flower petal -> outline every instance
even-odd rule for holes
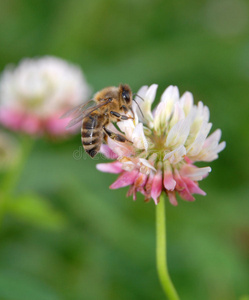
[[[145,201],[149,200],[151,197],[151,191],[154,178],[154,176],[155,176],[153,172],[150,172],[150,173],[144,188]]]
[[[182,179],[185,183],[186,184],[188,189],[191,194],[200,194],[204,196],[207,194],[203,191],[203,190],[199,188],[198,184],[192,180],[186,177],[182,177]]]
[[[126,171],[121,174],[118,178],[110,187],[110,189],[116,189],[127,186],[133,184],[135,180],[138,175],[138,171],[136,170],[129,172]]]
[[[226,144],[227,143],[223,142],[219,144],[219,142],[221,135],[221,131],[222,130],[218,129],[210,135],[206,140],[201,150],[198,154],[198,155],[191,157],[192,160],[199,161],[204,161],[209,162],[214,160],[218,158],[218,153],[222,151],[225,148]]]
[[[134,151],[132,146],[127,144],[127,143],[118,142],[108,137],[107,143],[111,150],[119,157],[126,156],[130,156]]]
[[[184,93],[180,99],[180,104],[184,111],[186,117],[188,115],[191,110],[193,106],[194,101],[192,93],[191,93],[187,91],[187,92]]]
[[[211,169],[212,168],[208,167],[199,168],[193,165],[188,164],[184,164],[179,171],[180,175],[184,177],[187,177],[195,181],[197,181],[201,180],[207,176],[210,171],[211,173]]]
[[[128,120],[126,120],[118,122],[117,124],[120,129],[125,135],[128,140],[132,140],[132,136],[135,128],[133,121],[130,119]]]
[[[156,93],[158,86],[157,84],[152,84],[147,90],[143,98],[144,100],[145,101],[141,101],[141,98],[139,102],[138,102],[140,107],[143,112],[144,117],[142,117],[142,120],[144,120],[150,124],[152,124],[153,118],[151,111],[151,106],[154,101],[156,94]],[[135,111],[137,111],[139,115],[139,109]]]
[[[123,171],[122,166],[122,164],[120,162],[116,161],[115,162],[109,163],[101,163],[96,165],[96,168],[100,171],[104,172],[117,174],[122,172]]]
[[[176,185],[176,181],[173,179],[173,175],[171,171],[165,171],[164,174],[164,178],[163,182],[165,189],[169,191],[173,191],[174,190]]]
[[[178,171],[176,169],[175,172],[176,188],[178,192],[182,199],[189,201],[194,201],[195,199],[192,195],[188,188],[187,184],[186,183],[181,176],[180,176]]]
[[[106,158],[111,159],[117,159],[118,157],[118,155],[112,151],[108,145],[104,144],[102,144],[100,149],[100,153],[102,153]]]
[[[156,205],[159,201],[159,197],[162,192],[162,172],[159,170],[155,175],[152,184],[151,193],[151,197],[152,197]]]
[[[195,201],[195,199],[191,194],[188,189],[184,188],[186,189],[184,189],[180,191],[178,191],[179,194],[181,198],[187,201]]]
[[[176,198],[175,192],[174,191],[172,192],[168,191],[167,194],[169,198],[170,203],[175,206],[179,205],[178,204]]]
[[[148,169],[150,173],[151,169],[152,170],[156,172],[156,170],[150,161],[147,160],[142,158],[139,158],[140,163],[141,167],[140,169],[144,167]],[[144,173],[143,171],[142,173]],[[147,173],[146,171],[145,173]]]
[[[170,85],[168,88],[166,88],[161,97],[161,102],[165,102],[169,106],[168,109],[172,109],[175,102],[179,100],[179,91],[177,86]]]
[[[139,123],[135,128],[132,135],[132,142],[133,142],[135,147],[139,149],[145,149],[147,152],[148,146],[148,142],[145,136],[143,129],[143,124],[141,123]]]
[[[153,103],[156,95],[156,93],[158,86],[157,84],[152,84],[148,89],[145,95],[145,101],[146,101],[151,104]]]
[[[134,186],[137,188],[143,188],[146,183],[147,179],[147,175],[143,174],[144,173],[139,173],[134,183]]]
[[[143,108],[143,104],[146,92],[147,92],[148,88],[148,86],[146,85],[140,88],[136,94],[139,95],[135,97],[135,101],[133,101],[132,106],[133,111],[138,115],[138,119],[142,121],[143,119],[144,121],[144,116],[142,115],[140,110],[141,109]],[[139,108],[140,106],[140,109]]]
[[[187,148],[187,154],[190,156],[194,156],[198,155],[202,148],[205,142],[207,136],[212,126],[212,124],[205,121],[203,121],[203,123],[199,131],[194,133],[193,133],[190,128],[190,133],[188,138],[186,142]]]
[[[185,142],[188,136],[190,129],[190,124],[191,120],[190,117],[185,118],[187,119],[181,120],[172,127],[169,132],[165,143],[166,147],[172,147],[176,148],[180,146],[180,145],[184,145]]]
[[[183,156],[187,155],[186,154],[186,150],[184,146],[182,145],[179,146],[179,147],[172,151],[168,153],[164,156],[164,161],[167,160],[172,164],[176,164],[177,163],[183,159]]]
[[[164,92],[162,95],[161,100],[155,111],[154,123],[154,127],[155,129],[159,134],[166,125],[169,119],[173,113],[175,104],[179,99],[179,91],[177,87],[175,86],[169,86]]]

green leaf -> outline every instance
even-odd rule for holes
[[[6,212],[11,214],[19,219],[37,226],[49,229],[60,229],[65,226],[66,222],[65,216],[60,212],[54,209],[47,199],[34,194],[26,194],[28,195],[23,195],[11,200],[7,202],[6,207]]]

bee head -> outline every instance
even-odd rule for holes
[[[119,86],[120,94],[120,99],[122,104],[129,106],[132,104],[132,92],[129,86],[127,85],[121,85]]]

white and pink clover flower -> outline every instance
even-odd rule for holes
[[[68,63],[65,61],[55,57],[48,56],[38,59],[23,59],[16,68],[9,66],[2,73],[0,79],[0,123],[11,130],[24,132],[30,135],[42,135],[46,134],[54,136],[61,136],[66,134],[65,126],[69,120],[58,118],[67,110],[87,100],[90,94],[90,88],[85,79],[79,67]]]
[[[221,129],[215,131],[208,137],[212,125],[209,121],[209,109],[201,101],[194,105],[193,96],[190,92],[186,92],[180,97],[178,88],[175,86],[169,86],[162,95],[160,102],[152,113],[151,107],[156,95],[158,85],[154,84],[149,87],[144,85],[137,93],[140,97],[136,97],[136,101],[140,106],[142,114],[134,102],[133,108],[135,115],[134,121],[131,119],[117,123],[119,128],[131,143],[121,143],[108,138],[107,145],[102,145],[101,151],[107,158],[114,159],[114,162],[97,164],[97,169],[104,172],[120,174],[118,178],[109,188],[114,189],[130,186],[127,196],[133,195],[133,199],[136,200],[136,193],[139,192],[145,196],[145,201],[149,201],[152,197],[156,205],[158,203],[160,194],[165,191],[169,198],[170,204],[177,205],[176,193],[183,199],[189,201],[195,201],[193,194],[207,195],[204,191],[200,189],[198,182],[207,176],[211,169],[210,167],[205,167],[199,168],[193,164],[199,161],[209,162],[218,158],[218,153],[222,151],[225,147],[225,142],[219,143],[221,136]]]

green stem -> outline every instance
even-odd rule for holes
[[[8,202],[11,197],[15,187],[22,172],[24,166],[26,162],[32,148],[33,143],[33,139],[28,136],[22,136],[22,140],[20,154],[16,161],[15,161],[6,174],[2,181],[0,188],[0,225],[1,227],[2,220],[4,216],[6,206]]]
[[[167,263],[166,239],[166,235],[165,208],[165,203],[164,194],[162,193],[160,197],[159,205],[158,203],[156,206],[156,232],[157,240],[156,245],[157,267],[157,268],[159,279],[165,293],[169,300],[179,300],[179,297],[170,278],[168,270]]]

